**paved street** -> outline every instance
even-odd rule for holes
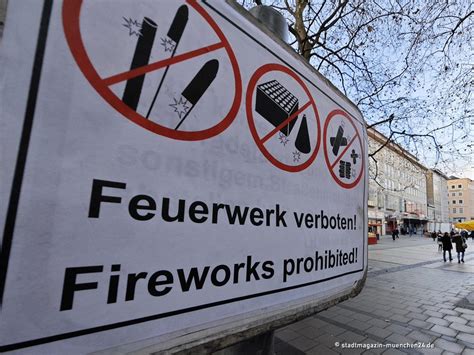
[[[442,252],[438,252],[436,243],[430,238],[401,236],[394,243],[390,236],[383,236],[377,245],[369,246],[369,272],[365,286],[360,295],[316,315],[277,331],[275,345],[277,354],[404,354],[474,354],[474,244],[470,239],[464,264],[458,264],[455,252],[453,262],[443,263]],[[398,344],[422,344],[433,344],[434,348],[394,348]],[[366,346],[382,346],[369,350]],[[345,345],[362,347],[348,349]]]

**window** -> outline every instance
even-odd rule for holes
[[[456,213],[456,208],[453,208],[452,211],[452,213]]]
[[[454,191],[452,194],[452,196],[455,196],[456,195]]]
[[[455,185],[452,185],[451,188],[454,189],[455,187]]]
[[[456,204],[456,200],[453,200],[452,203],[455,204]]]
[[[463,208],[459,208],[459,213],[463,213]]]
[[[459,191],[458,196],[462,196],[462,192],[460,192]]]
[[[462,204],[463,202],[463,200],[459,200],[459,204]]]
[[[458,185],[458,188],[462,188],[462,185]]]

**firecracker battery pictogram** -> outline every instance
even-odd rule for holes
[[[284,87],[276,80],[272,80],[257,86],[256,95],[255,110],[270,123],[276,127],[298,110],[299,103],[297,98]],[[280,131],[287,136],[290,134],[297,120],[297,116],[293,120],[283,127]]]

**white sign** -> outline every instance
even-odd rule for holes
[[[286,47],[274,41],[238,9],[222,1],[139,1],[47,0],[43,2],[9,1],[1,54],[2,72],[0,86],[2,168],[0,172],[2,181],[0,218],[5,221],[0,268],[0,351],[17,350],[34,353],[87,353],[155,337],[160,342],[191,334],[214,334],[226,324],[246,324],[291,306],[314,305],[349,294],[364,275],[367,265],[366,207],[367,141],[364,121],[358,109]]]

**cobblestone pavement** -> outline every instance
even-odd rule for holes
[[[293,355],[302,354],[422,354],[474,354],[474,243],[470,240],[463,264],[458,264],[455,252],[452,262],[443,262],[442,252],[438,252],[436,243],[430,238],[402,236],[394,242],[391,237],[383,236],[377,245],[369,246],[369,270],[366,283],[362,291],[358,296],[311,317],[276,331],[275,349],[277,354]],[[360,348],[342,348],[355,345]],[[430,344],[433,348],[421,347]]]

